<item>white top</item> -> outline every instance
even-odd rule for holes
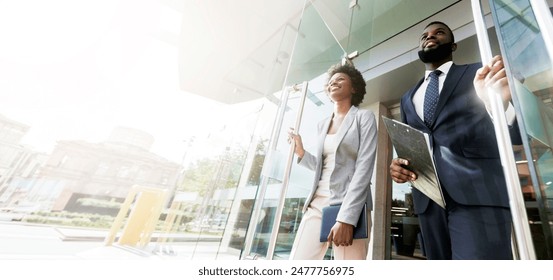
[[[317,190],[316,195],[328,197],[330,196],[330,177],[335,165],[335,153],[337,145],[336,138],[335,134],[327,134],[324,141],[323,150],[323,167]]]

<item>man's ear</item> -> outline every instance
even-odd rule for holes
[[[454,43],[452,45],[452,52],[456,51],[457,47],[457,45],[458,44]]]

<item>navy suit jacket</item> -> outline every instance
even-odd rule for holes
[[[422,79],[401,98],[401,116],[404,123],[429,134],[438,175],[442,187],[456,203],[467,205],[510,207],[504,175],[500,159],[493,123],[483,103],[476,94],[473,84],[474,75],[482,64],[457,65],[453,64],[448,73],[441,91],[432,126],[428,128],[417,114],[412,100],[416,91],[423,81]],[[413,187],[413,194],[415,213],[419,214],[425,211],[430,199]],[[509,128],[513,144],[520,144],[520,134],[516,123]]]

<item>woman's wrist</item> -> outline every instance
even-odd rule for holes
[[[297,152],[297,156],[300,158],[304,158],[303,157],[305,153],[305,151],[306,150],[302,149]]]

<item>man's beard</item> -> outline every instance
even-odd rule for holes
[[[448,56],[452,54],[452,48],[453,42],[443,44],[433,49],[423,50],[418,51],[418,55],[420,60],[424,63],[428,63],[441,61],[448,57]]]

